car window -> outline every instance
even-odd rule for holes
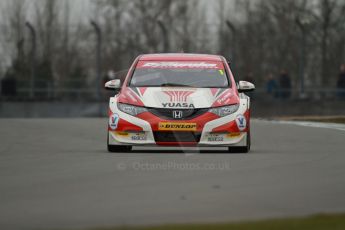
[[[151,62],[140,61],[137,65],[130,82],[130,86],[135,87],[150,87],[173,86],[181,86],[201,88],[220,88],[229,87],[229,82],[228,77],[222,62]]]

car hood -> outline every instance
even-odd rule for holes
[[[139,88],[129,87],[122,90],[119,96],[119,102],[129,104],[154,108],[181,109],[206,108],[225,106],[226,105],[239,103],[239,98],[232,88],[196,88],[174,87],[155,87]]]

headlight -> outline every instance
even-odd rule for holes
[[[221,107],[210,109],[209,113],[210,112],[213,113],[221,117],[224,117],[232,114],[236,112],[239,108],[239,104],[235,104],[233,105],[222,107]]]
[[[135,116],[136,116],[142,113],[147,112],[147,109],[142,107],[135,106],[127,104],[118,103],[117,105],[119,110],[130,115]]]

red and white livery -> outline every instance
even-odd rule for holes
[[[191,146],[228,147],[230,152],[248,152],[250,148],[250,98],[243,93],[255,89],[254,85],[248,82],[241,81],[236,84],[229,66],[224,57],[213,55],[189,54],[151,54],[140,56],[135,60],[123,83],[119,80],[113,80],[106,83],[105,88],[117,91],[116,95],[110,98],[109,110],[108,138],[107,143],[109,152],[123,152],[130,151],[133,146]]]

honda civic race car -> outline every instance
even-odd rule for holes
[[[241,80],[237,85],[225,57],[213,55],[189,54],[151,54],[139,56],[132,65],[124,81],[118,79],[110,81],[105,84],[106,89],[114,90],[116,95],[110,98],[109,107],[109,118],[107,144],[109,152],[124,152],[131,151],[132,146],[194,146],[227,147],[230,152],[249,152],[251,144],[250,137],[250,98],[243,93],[255,90],[255,85]]]

